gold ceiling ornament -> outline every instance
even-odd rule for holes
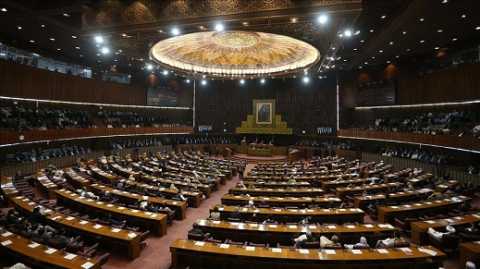
[[[243,77],[247,78],[283,76],[305,70],[317,63],[320,58],[320,53],[316,48],[305,42],[286,36],[261,32],[235,31],[227,31],[217,32],[211,31],[209,32],[198,32],[170,38],[160,41],[153,46],[150,51],[150,58],[161,66],[168,69],[172,69],[179,73],[190,76],[203,75],[213,78],[236,78]]]

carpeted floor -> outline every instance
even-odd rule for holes
[[[132,261],[127,259],[126,257],[121,257],[113,254],[108,261],[102,268],[110,269],[117,268],[129,268],[136,269],[140,268],[145,269],[169,269],[171,262],[171,257],[169,247],[172,242],[177,239],[183,239],[187,238],[187,234],[196,220],[201,218],[205,218],[209,216],[209,210],[215,205],[221,203],[221,197],[240,180],[238,176],[230,180],[224,185],[221,185],[218,191],[213,192],[209,198],[203,201],[199,208],[187,208],[186,219],[179,221],[174,221],[167,229],[167,234],[162,237],[150,237],[147,241],[147,246],[141,253],[140,257]],[[246,171],[250,170],[252,165],[248,165]]]

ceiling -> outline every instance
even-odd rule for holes
[[[476,0],[439,0],[269,0],[260,1],[240,0],[178,0],[166,1],[74,0],[70,1],[50,0],[0,0],[0,39],[7,44],[58,59],[88,65],[99,70],[107,70],[114,66],[121,72],[136,72],[149,62],[148,53],[152,45],[171,36],[172,26],[184,33],[213,30],[215,23],[222,21],[226,29],[259,31],[287,35],[307,42],[318,48],[323,59],[315,70],[330,68],[356,68],[360,66],[384,64],[388,61],[399,61],[410,56],[435,56],[436,47],[449,51],[479,41],[480,31],[475,29],[480,23],[480,1]],[[95,35],[102,35],[111,52],[104,56],[93,40]],[[329,21],[323,26],[317,22],[318,14],[329,13]],[[338,36],[348,28],[359,34],[348,38]]]

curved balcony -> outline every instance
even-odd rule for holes
[[[454,149],[473,152],[480,153],[480,140],[472,136],[462,136],[462,137],[450,135],[434,135],[414,133],[391,132],[373,131],[358,129],[342,129],[337,132],[338,137],[343,138],[374,140],[390,142],[405,143],[423,145],[434,146]]]
[[[192,126],[175,126],[156,127],[141,127],[137,128],[133,127],[125,128],[82,128],[60,129],[38,130],[31,130],[19,132],[2,130],[0,132],[0,145],[45,141],[58,141],[85,138],[108,137],[120,136],[143,135],[170,134],[189,134],[193,132]]]

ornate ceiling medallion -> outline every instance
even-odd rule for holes
[[[155,44],[150,51],[150,55],[153,60],[164,67],[189,76],[204,75],[214,78],[232,78],[245,77],[250,78],[272,76],[284,76],[304,70],[315,64],[320,59],[320,54],[316,48],[305,42],[286,36],[260,32],[235,31],[213,32],[193,33],[166,39]]]

